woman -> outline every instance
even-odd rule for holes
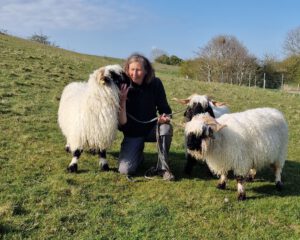
[[[119,173],[130,175],[135,173],[138,167],[144,159],[143,155],[144,145],[145,142],[158,142],[158,164],[156,169],[158,174],[162,175],[164,180],[174,180],[174,177],[169,168],[168,163],[168,153],[170,148],[172,137],[172,127],[170,124],[170,119],[171,109],[167,101],[165,91],[162,83],[160,79],[155,77],[154,69],[148,59],[139,54],[132,54],[127,60],[124,65],[124,69],[131,80],[131,86],[126,88],[125,84],[121,86],[119,124],[119,129],[123,132],[124,138],[122,142],[119,158]],[[157,116],[157,110],[159,114],[158,120],[150,122],[149,121]],[[149,123],[140,123],[142,122],[148,122]]]

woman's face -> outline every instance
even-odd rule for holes
[[[143,82],[144,76],[145,78],[146,73],[141,63],[139,62],[133,62],[129,64],[129,66],[128,73],[130,78],[131,78],[133,82],[139,85],[141,85]]]

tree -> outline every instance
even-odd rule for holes
[[[184,61],[178,57],[174,55],[169,56],[165,54],[162,55],[154,59],[155,61],[156,62],[169,65],[178,65]]]
[[[151,55],[150,59],[152,60],[150,61],[154,61],[158,58],[164,55],[168,56],[167,52],[161,49],[154,47],[153,49],[152,47]]]
[[[269,55],[265,55],[263,60],[261,61],[260,66],[257,72],[257,78],[258,76],[257,82],[257,86],[261,86],[260,87],[264,86],[264,77],[266,81],[265,83],[265,87],[273,89],[282,87],[281,86],[282,76],[284,70],[280,67],[280,63],[276,58],[276,57]]]
[[[287,56],[298,55],[300,56],[300,26],[292,30],[290,30],[287,34],[286,39],[285,39],[283,47],[284,51],[285,52]]]
[[[288,83],[300,84],[300,57],[295,55],[294,55],[287,58],[280,63],[280,66],[285,75],[285,82]]]
[[[29,40],[41,43],[41,44],[50,45],[51,45],[51,42],[49,40],[49,36],[42,34],[43,33],[37,34],[36,33],[34,34],[30,37],[29,36]]]
[[[187,60],[181,63],[180,68],[180,74],[184,76],[187,79],[191,78],[193,79],[197,79],[200,74],[200,70],[199,68],[200,62],[199,64],[199,59],[194,59],[196,60]]]
[[[221,35],[216,37],[209,41],[207,45],[199,50],[197,54],[198,67],[200,71],[200,75],[199,78],[205,80],[205,78],[208,82],[212,81],[216,81],[232,83],[239,84],[239,85],[248,83],[248,76],[252,74],[253,76],[257,68],[256,58],[248,53],[248,50],[233,36]]]
[[[170,65],[179,65],[184,61],[182,59],[174,55],[171,55],[169,58]]]

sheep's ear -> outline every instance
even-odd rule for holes
[[[171,100],[173,100],[181,104],[186,105],[190,102],[190,101],[189,97],[188,99],[182,99],[174,98]]]
[[[217,122],[213,123],[212,123],[207,126],[211,129],[212,129],[213,133],[218,132],[225,127],[228,127],[225,125],[221,124]]]
[[[207,124],[207,126],[211,127],[214,132],[218,132],[219,131],[223,128],[227,126],[225,125],[223,125],[216,121],[216,119],[208,115],[205,115],[201,118],[203,118],[205,124]]]
[[[97,82],[100,84],[105,84],[105,75],[104,77],[105,68],[100,68],[97,73],[96,78]]]

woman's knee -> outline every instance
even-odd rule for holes
[[[171,135],[172,137],[173,133],[173,128],[171,124],[162,124],[159,126],[160,136],[169,135]]]

